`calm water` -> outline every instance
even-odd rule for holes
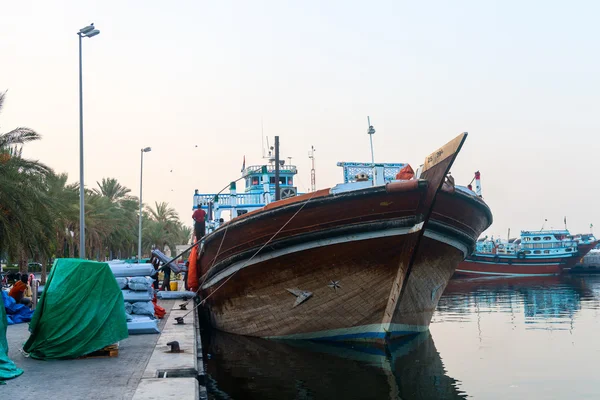
[[[213,332],[205,338],[205,350],[208,354],[209,392],[216,399],[438,399],[600,399],[600,310],[600,276],[567,276],[557,277],[516,279],[496,278],[452,280],[441,299],[428,333],[415,336],[382,350],[368,347],[290,342],[277,342]]]

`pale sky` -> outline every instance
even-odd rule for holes
[[[467,185],[476,170],[481,170],[484,198],[492,208],[495,222],[487,233],[506,235],[506,230],[539,229],[547,217],[547,227],[562,228],[564,215],[572,232],[588,231],[590,222],[600,224],[597,197],[600,193],[597,174],[599,82],[600,60],[598,49],[600,3],[589,1],[568,2],[550,1],[368,1],[103,1],[93,3],[80,1],[5,1],[0,4],[0,90],[9,89],[4,111],[0,117],[0,133],[22,125],[42,133],[43,141],[25,147],[27,157],[39,159],[76,182],[79,178],[78,47],[76,32],[93,21],[102,34],[84,41],[85,183],[90,188],[103,177],[115,177],[139,196],[140,148],[150,146],[154,149],[145,156],[144,202],[167,201],[174,206],[185,222],[190,222],[193,192],[214,193],[239,176],[243,156],[247,165],[261,164],[261,120],[267,136],[279,135],[283,155],[300,168],[296,184],[301,192],[310,187],[310,164],[307,154],[312,144],[317,150],[317,188],[331,187],[343,179],[337,161],[370,161],[366,116],[370,115],[377,132],[374,137],[375,161],[421,163],[427,155],[462,131],[470,133],[452,173],[459,184]]]

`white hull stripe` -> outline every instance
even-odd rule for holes
[[[384,338],[389,332],[391,336],[398,335],[405,335],[418,333],[428,331],[428,326],[400,324],[385,324],[372,324],[353,327],[296,334],[277,336],[269,336],[264,338],[271,339],[297,339],[304,340],[309,339],[316,340],[320,339],[325,340],[363,339],[376,338]]]
[[[541,274],[533,273],[530,274],[526,273],[508,273],[492,272],[488,272],[474,271],[468,270],[456,269],[456,272],[482,275],[486,275],[509,276],[519,276],[523,277],[534,276],[552,276],[560,274],[558,273],[545,273]]]
[[[469,249],[467,245],[460,241],[448,236],[448,235],[441,234],[437,232],[429,230],[425,230],[424,235],[429,238],[449,245],[458,249],[463,252],[465,258],[469,255]]]
[[[322,239],[290,246],[263,254],[259,254],[249,261],[245,260],[239,261],[234,263],[208,280],[201,288],[205,289],[209,288],[225,278],[242,269],[252,265],[286,255],[315,248],[328,246],[342,243],[366,240],[383,237],[404,235],[415,232],[422,228],[423,224],[418,224],[410,228],[396,228],[371,232],[346,235],[329,239]],[[462,251],[466,256],[468,253],[466,245],[456,240],[445,235],[429,231],[425,231],[425,236],[432,239],[448,244]]]

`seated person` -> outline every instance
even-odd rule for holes
[[[31,303],[31,298],[23,296],[25,292],[28,288],[28,278],[27,274],[22,274],[20,280],[15,283],[9,292],[9,296],[13,297],[17,304],[23,304],[29,306]]]

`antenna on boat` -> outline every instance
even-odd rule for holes
[[[279,140],[279,136],[275,136],[275,150],[274,148],[275,154],[275,199],[276,201],[281,199],[280,186],[279,177],[280,179],[280,163]]]
[[[374,155],[372,138],[374,133],[376,132],[373,126],[370,122],[370,118],[371,117],[367,116],[368,122],[368,132],[367,132],[370,138],[370,144],[372,160],[372,164],[374,165]]]
[[[544,222],[541,229],[540,230],[540,231],[544,230],[545,224],[547,221],[547,219],[544,219]]]
[[[311,176],[311,192],[315,192],[316,191],[315,162],[315,158],[314,153],[315,151],[314,146],[311,146],[311,150],[309,153],[309,157],[312,161]]]

